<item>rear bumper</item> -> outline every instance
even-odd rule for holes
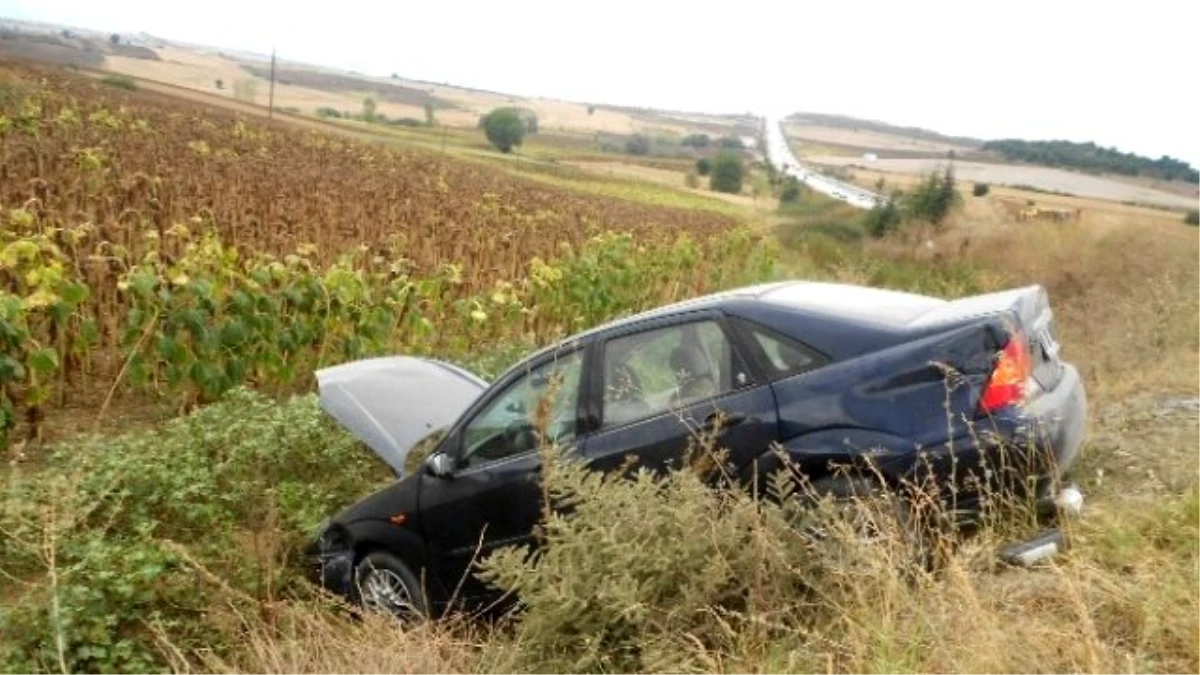
[[[1079,372],[1072,366],[1065,364],[1063,376],[1056,387],[1026,406],[1026,415],[1030,422],[1029,433],[1021,444],[1050,452],[1049,465],[1043,468],[1044,474],[1036,487],[1038,499],[1050,499],[1056,483],[1064,476],[1077,459],[1086,436],[1088,409],[1086,393]]]
[[[1024,406],[1001,411],[990,417],[978,419],[951,442],[936,448],[927,448],[919,453],[920,458],[904,478],[908,482],[935,488],[940,499],[954,510],[970,512],[979,510],[997,499],[1035,501],[1039,507],[1051,505],[1061,486],[1062,479],[1077,459],[1086,436],[1087,418],[1087,397],[1078,370],[1065,364],[1063,375],[1055,387]]]

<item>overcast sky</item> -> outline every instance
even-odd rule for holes
[[[0,0],[0,17],[40,20],[116,32],[144,31],[170,39],[267,52],[274,46],[281,57],[383,75],[391,74],[526,95],[542,95],[573,100],[715,112],[821,112],[847,114],[970,136],[1086,140],[1156,157],[1165,153],[1200,165],[1195,34],[1200,17],[1200,2],[1016,0],[984,3],[880,0],[659,2],[655,0],[582,2],[456,1],[257,2],[253,0],[209,0],[185,3],[160,0]]]

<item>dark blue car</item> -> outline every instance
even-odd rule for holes
[[[1087,414],[1085,392],[1077,370],[1061,360],[1047,294],[1039,285],[952,301],[857,286],[806,282],[782,282],[739,289],[675,304],[601,326],[532,355],[490,384],[458,368],[432,360],[398,357],[365,360],[319,371],[321,405],[393,467],[399,480],[332,518],[309,550],[314,576],[325,586],[358,601],[396,611],[411,608],[433,611],[451,597],[469,601],[492,593],[470,573],[472,562],[497,547],[528,542],[541,514],[538,441],[532,417],[540,401],[549,401],[542,418],[555,441],[598,470],[634,465],[654,469],[678,466],[696,432],[716,426],[733,475],[760,483],[786,465],[832,494],[845,493],[849,482],[875,481],[897,486],[930,479],[954,485],[955,509],[974,508],[973,479],[986,475],[1046,500],[1082,444]],[[405,461],[412,447],[434,446],[428,457],[406,476]]]

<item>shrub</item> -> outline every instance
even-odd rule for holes
[[[940,224],[961,201],[961,197],[956,190],[953,165],[949,165],[941,176],[936,173],[930,173],[922,183],[912,192],[904,196],[903,208],[907,217],[927,221],[934,224]]]
[[[868,211],[863,218],[863,228],[871,237],[881,238],[898,228],[902,220],[902,215],[895,196],[891,196],[883,205],[878,204]]]
[[[780,193],[780,205],[797,203],[800,199],[802,190],[800,182],[793,176],[789,176],[785,181],[782,189]]]
[[[634,134],[625,142],[625,150],[628,154],[640,156],[649,155],[651,148],[651,142],[648,136],[640,134]]]
[[[686,147],[705,148],[709,146],[711,141],[710,137],[706,134],[701,133],[697,134],[691,134],[682,139],[681,144]]]
[[[515,629],[526,656],[523,670],[565,672],[634,672],[694,670],[696,666],[673,661],[681,645],[693,640],[718,650],[745,630],[758,630],[747,618],[765,598],[796,598],[800,594],[786,563],[793,555],[799,559],[800,536],[785,524],[777,509],[760,514],[755,501],[735,491],[713,492],[695,472],[681,470],[660,479],[644,471],[627,480],[615,475],[603,476],[583,470],[578,463],[550,460],[544,478],[547,492],[558,506],[571,509],[569,515],[553,513],[543,523],[541,548],[534,557],[522,548],[503,549],[483,561],[481,577],[505,590],[519,591],[524,611]]]
[[[710,181],[710,189],[720,192],[736,194],[741,192],[745,170],[743,162],[740,156],[732,152],[724,151],[715,157],[712,163]]]
[[[213,599],[188,559],[198,560],[237,592],[256,599],[274,592],[292,572],[286,564],[323,518],[382,484],[391,474],[321,412],[313,395],[280,404],[247,390],[233,390],[222,400],[152,432],[138,431],[117,438],[81,440],[59,447],[42,473],[11,483],[0,517],[6,571],[28,578],[56,573],[57,593],[40,584],[19,588],[20,597],[0,613],[0,667],[7,672],[61,670],[96,672],[157,670],[161,668],[153,630],[168,629],[182,646],[208,643],[212,631],[194,618],[207,612]],[[62,639],[63,657],[57,653],[55,637]]]
[[[1195,226],[1200,225],[1200,211],[1194,209],[1189,211],[1188,211],[1184,218],[1184,223],[1188,225]]]
[[[990,184],[979,182],[974,183],[972,194],[976,197],[981,197],[985,196],[989,193],[990,189]]]
[[[129,76],[120,74],[111,74],[105,76],[100,80],[103,84],[131,91],[138,90],[137,82]]]
[[[719,139],[718,146],[723,149],[736,150],[741,150],[745,147],[741,138],[734,136],[724,136]]]
[[[701,176],[707,176],[711,172],[712,162],[709,158],[701,158],[697,160],[695,167],[696,173]]]
[[[526,125],[519,112],[513,107],[502,107],[491,111],[481,119],[481,125],[489,142],[503,153],[509,153],[515,147],[521,145],[526,131]]]
[[[331,107],[326,106],[317,108],[316,113],[318,117],[325,118],[332,118],[336,119],[342,117],[341,113],[336,109]]]

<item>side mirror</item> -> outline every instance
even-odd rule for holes
[[[430,456],[425,462],[426,472],[435,477],[442,478],[452,478],[455,467],[455,461],[447,452],[441,452]]]

